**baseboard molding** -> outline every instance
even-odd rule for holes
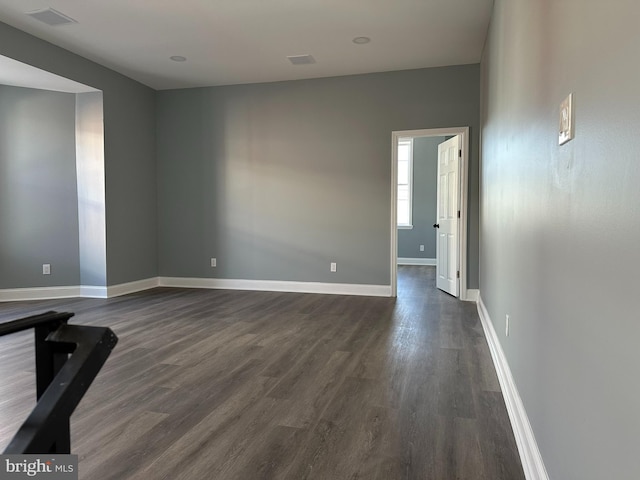
[[[110,286],[71,286],[49,287],[6,289],[0,289],[0,302],[19,301],[59,299],[66,298],[109,298],[123,295],[156,287],[158,286],[159,277],[154,277],[147,279]]]
[[[172,277],[154,277],[137,281],[105,287],[101,286],[73,286],[11,289],[0,290],[0,302],[9,301],[40,300],[80,297],[91,298],[110,298],[124,295],[161,286],[172,287],[265,291],[367,296],[391,297],[391,287],[387,285],[343,284],[310,282],[224,279]]]
[[[526,480],[549,480],[535,437],[526,412],[499,340],[480,294],[478,294],[477,306],[479,315],[487,340],[498,377],[518,448]]]
[[[159,277],[159,286],[168,287],[200,288],[217,289],[264,291],[303,293],[370,296],[391,297],[391,286],[385,285],[342,284],[311,282],[277,281],[265,280],[250,280],[176,277]]]
[[[421,265],[436,266],[436,258],[415,258],[397,257],[397,265]]]
[[[111,286],[107,286],[107,298],[111,298],[149,289],[159,286],[159,276],[145,279]]]
[[[466,301],[475,302],[477,303],[479,296],[479,290],[477,289],[467,289],[466,292],[466,297],[462,300]]]
[[[104,286],[88,286],[84,285],[79,287],[80,292],[79,296],[85,298],[108,298],[108,287]]]
[[[18,288],[14,289],[4,289],[0,290],[0,302],[18,301],[39,300],[80,297],[80,286],[55,286],[53,287]]]

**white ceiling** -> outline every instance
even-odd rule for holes
[[[107,0],[0,0],[0,21],[111,68],[156,89],[162,89],[264,82],[475,63],[479,62],[494,0]],[[51,7],[72,18],[79,23],[52,27],[29,17],[24,13]],[[291,65],[286,56],[311,54],[317,63],[305,65]],[[371,43],[356,46],[351,40],[358,36],[371,37]],[[186,56],[188,61],[179,64],[169,59],[173,55]]]

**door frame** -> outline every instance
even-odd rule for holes
[[[397,177],[398,173],[397,158],[397,146],[399,138],[433,137],[437,136],[458,135],[462,138],[460,143],[462,152],[459,180],[459,197],[460,215],[458,249],[458,253],[460,276],[460,283],[459,298],[467,301],[467,238],[468,202],[469,132],[469,126],[461,127],[439,128],[414,130],[392,131],[391,182],[390,248],[391,296],[397,297],[397,246],[398,240],[397,217]]]

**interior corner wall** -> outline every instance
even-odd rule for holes
[[[30,35],[0,22],[0,54],[98,89],[103,92],[104,108],[106,229],[107,247],[107,285],[114,285],[157,276],[157,180],[155,146],[155,91],[107,68]]]
[[[175,90],[158,92],[159,244],[160,276],[223,278],[390,285],[391,131],[462,126],[470,126],[470,206],[477,202],[478,158],[479,120],[479,65],[460,66],[261,84]],[[477,210],[471,208],[469,226],[469,288],[477,287]],[[337,273],[330,273],[329,262],[337,262]],[[217,268],[210,268],[210,257],[217,257]]]
[[[437,181],[438,159],[438,145],[445,141],[445,137],[418,137],[413,139],[413,162],[412,195],[413,199],[412,212],[412,229],[398,229],[398,258],[417,258],[436,259],[436,233],[433,225],[437,216]],[[425,246],[424,252],[419,250],[420,244]]]
[[[517,0],[496,0],[489,36],[482,64],[482,136],[480,292],[503,348],[530,421],[550,478],[590,480],[613,478],[620,480],[638,479],[640,461],[636,446],[640,445],[640,383],[638,379],[640,325],[636,295],[640,265],[640,136],[640,64],[636,61],[640,39],[637,20],[640,16],[640,3],[629,1],[602,2]],[[574,95],[575,139],[562,146],[558,146],[559,104],[570,92]],[[510,314],[510,337],[505,336],[505,314]]]
[[[78,244],[78,227],[75,161],[75,96],[72,94],[0,85],[0,289],[78,285],[79,279]],[[51,275],[43,275],[43,264],[51,264]]]

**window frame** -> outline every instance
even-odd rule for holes
[[[414,158],[413,153],[414,139],[411,137],[407,137],[403,138],[399,138],[396,146],[397,152],[396,154],[398,166],[398,172],[400,163],[399,154],[400,145],[408,144],[409,148],[408,171],[408,201],[409,205],[408,210],[409,210],[408,214],[409,222],[400,224],[398,220],[396,221],[398,229],[413,229],[413,163]],[[400,184],[400,176],[398,175],[396,182],[399,191]],[[399,204],[399,197],[396,200],[396,210],[398,210]],[[397,216],[399,219],[399,214]]]

